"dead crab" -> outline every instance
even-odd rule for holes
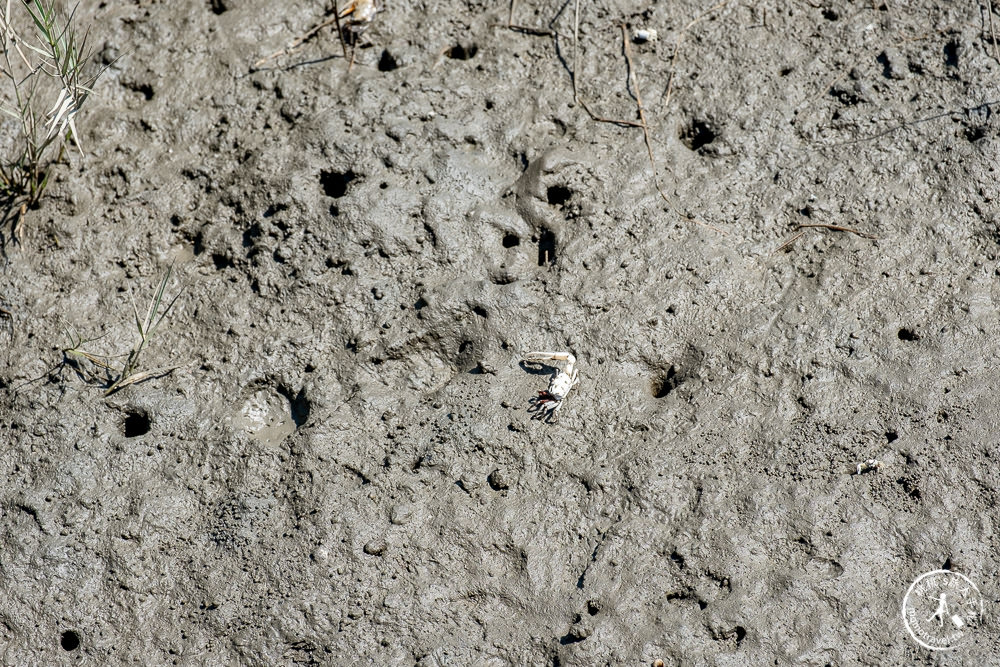
[[[550,420],[555,418],[564,400],[572,388],[579,382],[578,371],[574,368],[576,361],[575,356],[568,352],[529,352],[524,355],[524,362],[565,361],[565,369],[556,371],[551,380],[547,390],[539,391],[538,397],[534,401],[534,409],[536,413],[533,418]]]

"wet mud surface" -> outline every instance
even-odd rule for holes
[[[300,2],[192,1],[83,4],[78,14],[116,61],[77,120],[87,152],[56,168],[47,198],[26,217],[23,243],[7,246],[0,278],[0,662],[7,664],[335,665],[340,664],[499,665],[991,664],[1000,652],[995,613],[998,595],[997,456],[1000,265],[997,168],[1000,59],[985,6],[959,3],[767,3],[615,2],[581,6],[576,52],[574,4],[516,2],[510,30],[509,6],[472,2],[389,2],[359,37],[350,72],[333,28],[255,67],[333,13]],[[978,585],[987,613],[952,652],[929,653],[910,638],[900,612],[915,577],[938,568],[962,572]],[[181,294],[143,355],[143,370],[177,369],[107,396],[93,365],[60,352],[80,340],[91,354],[125,355],[136,341],[132,297],[142,310],[171,264],[170,296]],[[535,349],[573,352],[580,379],[551,424],[535,418],[531,403],[561,365],[522,362]],[[648,126],[655,175],[638,115],[637,84]],[[656,41],[622,43],[639,28],[657,30]]]

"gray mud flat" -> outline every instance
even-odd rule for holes
[[[319,3],[238,0],[84,3],[78,13],[107,53],[123,53],[77,120],[88,155],[57,167],[48,197],[26,218],[24,244],[7,246],[0,278],[0,660],[3,665],[652,665],[1000,665],[998,465],[1000,378],[999,64],[985,4],[944,2],[729,3],[714,10],[694,2],[583,3],[574,54],[574,4],[516,2],[513,22],[559,36],[507,29],[508,4],[390,1],[360,38],[350,72],[331,27],[293,52],[252,67],[331,15]],[[181,296],[144,356],[144,369],[180,368],[107,397],[86,367],[57,366],[73,331],[92,353],[122,355],[135,343],[130,294],[142,305],[172,262]],[[915,578],[939,568],[961,572],[978,586],[986,611],[952,651],[930,652],[910,638],[900,609]],[[546,387],[554,368],[520,362],[531,349],[572,351],[582,378],[552,424],[532,419],[530,399]],[[635,88],[623,51],[621,25],[657,30],[658,41],[629,45],[657,167],[654,177],[641,127],[593,121],[572,92],[600,117],[638,122]],[[856,475],[869,458],[882,467]]]

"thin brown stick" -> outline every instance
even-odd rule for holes
[[[681,45],[688,30],[717,10],[727,4],[728,0],[723,0],[710,8],[687,24],[678,34],[674,47],[670,63],[670,71],[667,86],[664,93],[662,105],[664,108],[668,107],[672,93],[673,85],[676,69],[676,62]]]
[[[599,116],[593,112],[582,98],[578,101],[593,121],[610,124],[631,127],[644,127],[643,123],[629,120],[609,118]]]
[[[797,225],[796,230],[815,228],[820,228],[835,231],[845,232],[857,235],[863,238],[874,240],[879,239],[876,236],[848,227],[838,225],[814,223],[815,224],[801,224]]]
[[[534,36],[543,36],[555,38],[560,36],[558,32],[550,29],[526,26],[510,23],[494,23],[489,26],[495,28],[503,28],[522,33]]]
[[[674,205],[661,186],[656,166],[645,108],[642,101],[637,74],[632,57],[632,52],[626,26],[623,22],[620,26],[623,40],[623,48],[628,68],[628,75],[632,83],[632,87],[635,93],[638,114],[651,167],[654,186],[665,203],[680,217],[684,217]],[[696,218],[689,218],[695,223],[706,227],[727,236],[727,232]]]
[[[342,47],[343,54],[345,59],[347,58],[347,47],[343,35],[343,31],[340,22],[340,14],[337,0],[334,0],[334,17],[339,41]]]
[[[987,5],[987,11],[989,19],[989,25],[994,55],[995,59],[1000,63],[1000,50],[998,50],[998,46],[996,34],[994,27],[993,10],[993,4],[992,0],[988,0]]]
[[[577,87],[577,76],[579,69],[579,60],[578,56],[579,52],[579,0],[575,0],[574,23],[574,41],[573,46],[574,50],[573,57],[573,68],[572,85],[574,102],[579,104],[579,99]]]
[[[329,18],[311,28],[305,33],[293,41],[290,45],[259,60],[252,65],[252,69],[256,69],[265,63],[285,55],[289,55],[295,51],[299,46],[314,36],[324,28],[332,24],[336,24],[338,33],[344,52],[345,59],[347,57],[346,46],[344,46],[343,38],[340,26],[339,14],[336,1],[335,1],[333,18]]]
[[[801,231],[796,234],[790,239],[774,250],[772,254],[776,254],[785,250],[786,250],[806,233]]]
[[[800,224],[796,226],[794,236],[774,250],[772,254],[776,254],[786,250],[805,234],[805,229],[815,228],[850,233],[866,239],[877,240],[878,237],[855,229],[839,225],[816,223]]]

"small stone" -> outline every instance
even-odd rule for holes
[[[487,481],[491,488],[496,491],[509,489],[513,481],[508,473],[504,470],[498,468],[492,471],[488,476]]]
[[[403,525],[409,522],[413,515],[413,511],[412,506],[401,504],[392,507],[390,511],[390,520],[393,525]]]
[[[386,550],[387,546],[385,540],[380,538],[373,539],[364,545],[363,549],[366,554],[377,556],[381,556]]]

